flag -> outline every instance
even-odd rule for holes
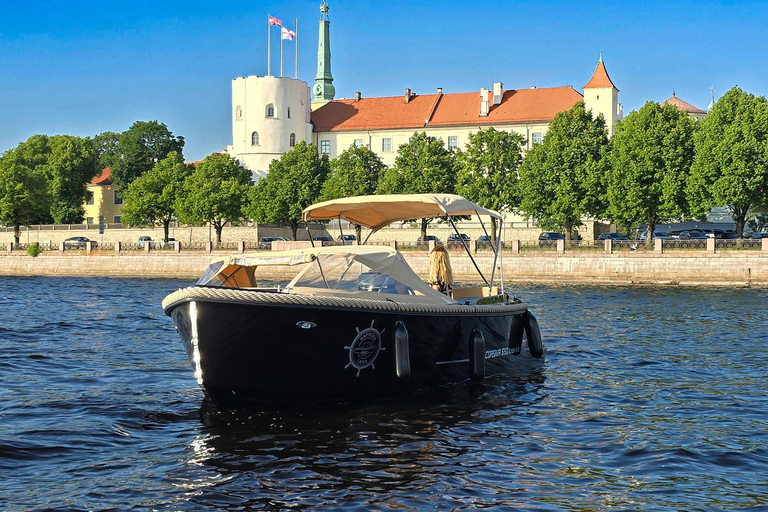
[[[295,36],[295,32],[281,26],[281,38],[284,40],[293,40]]]
[[[283,27],[282,26],[282,21],[270,15],[268,15],[269,25],[275,25]]]

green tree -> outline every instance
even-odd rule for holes
[[[603,208],[601,185],[604,173],[601,163],[601,155],[608,142],[604,118],[600,116],[593,118],[591,112],[586,111],[583,102],[578,102],[570,110],[561,112],[556,115],[541,143],[533,146],[526,155],[519,170],[520,198],[520,210],[527,215],[537,219],[545,229],[563,229],[567,242],[571,239],[573,228],[581,224],[581,219],[587,215],[597,215]]]
[[[47,136],[43,135],[34,135],[13,150],[18,162],[44,176],[49,200],[49,215],[39,221],[43,222],[68,223],[81,223],[84,216],[83,204],[88,196],[87,185],[99,171],[97,156],[90,139],[66,135]]]
[[[429,136],[424,132],[417,132],[410,138],[409,142],[399,147],[394,166],[386,170],[379,184],[378,192],[386,194],[428,193],[454,193],[457,180],[457,165],[453,152],[447,149],[441,139]],[[421,239],[425,240],[427,227],[431,219],[421,219]]]
[[[87,185],[100,171],[97,153],[89,139],[66,135],[56,135],[48,138],[48,144],[50,151],[47,162],[44,167],[44,172],[47,179],[51,200],[50,213],[55,223],[68,224],[82,223],[84,216],[84,203],[88,195]]]
[[[457,150],[458,171],[456,192],[464,197],[484,207],[499,211],[512,209],[519,204],[518,181],[518,169],[522,161],[522,150],[527,140],[519,134],[487,128],[469,135],[469,141],[464,150]],[[491,236],[495,246],[497,229],[495,218],[491,218]]]
[[[164,240],[168,240],[170,223],[174,219],[176,205],[183,199],[184,181],[193,172],[191,166],[185,165],[180,154],[171,151],[168,156],[156,164],[152,169],[136,179],[129,185],[124,197],[125,205],[121,211],[123,223],[134,226],[146,226],[158,224],[162,225],[164,229]]]
[[[189,224],[208,223],[215,228],[217,245],[221,243],[221,233],[226,223],[237,223],[242,217],[252,173],[235,159],[224,153],[208,155],[185,180],[182,194],[176,202],[175,209],[180,220]]]
[[[753,208],[768,208],[768,104],[764,96],[757,97],[734,87],[721,97],[700,124],[695,137],[695,156],[688,185],[690,207],[695,215],[704,215],[714,206],[727,206],[731,210],[739,238],[743,236],[744,226]]]
[[[693,137],[695,124],[688,114],[671,105],[662,105],[649,101],[637,111],[633,112],[617,124],[616,131],[610,142],[607,160],[609,166],[607,195],[609,216],[624,226],[635,226],[641,223],[647,223],[646,244],[652,244],[652,235],[655,225],[660,222],[685,215],[687,211],[685,187],[694,155]]]
[[[386,167],[378,156],[367,147],[353,145],[330,162],[330,172],[322,188],[320,200],[328,200],[347,197],[374,194]],[[358,242],[361,238],[361,229],[359,225],[355,225]]]
[[[98,154],[100,170],[107,168],[115,168],[120,158],[119,143],[121,134],[116,132],[106,131],[94,137],[92,141],[94,148]]]
[[[15,243],[18,244],[20,239],[20,227],[42,222],[49,214],[49,197],[43,173],[28,166],[14,150],[9,150],[0,159],[0,223],[13,226]]]
[[[320,196],[323,185],[330,171],[330,165],[327,155],[320,156],[315,145],[301,141],[290,151],[283,154],[279,160],[274,160],[270,163],[268,175],[260,180],[251,192],[251,200],[247,213],[259,223],[285,223],[291,228],[293,240],[296,240],[298,227],[301,222],[303,209],[317,201]]]
[[[121,134],[118,145],[119,158],[116,159],[112,176],[118,186],[125,187],[137,178],[150,169],[158,162],[166,157],[169,153],[174,151],[183,156],[184,138],[180,136],[174,137],[165,124],[154,121],[137,121],[126,131]]]

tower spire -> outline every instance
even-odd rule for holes
[[[315,101],[328,101],[333,99],[335,94],[335,89],[332,83],[333,79],[331,73],[331,55],[330,50],[328,6],[326,0],[323,0],[320,9],[321,14],[319,24],[318,55],[318,62],[314,88],[313,89]]]

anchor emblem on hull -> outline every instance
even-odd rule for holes
[[[361,370],[370,367],[375,369],[374,362],[380,351],[386,350],[381,345],[381,335],[386,329],[379,331],[373,327],[375,320],[371,322],[371,326],[362,330],[356,327],[357,334],[350,346],[345,346],[344,349],[349,351],[349,362],[345,367],[345,369],[351,366],[358,371],[356,376],[359,377]]]

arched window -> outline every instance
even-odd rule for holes
[[[258,146],[259,144],[259,136],[258,132],[254,131],[253,133],[252,131],[252,142],[251,140],[252,146]]]
[[[266,107],[266,117],[270,118],[275,117],[275,112],[274,105],[272,104],[268,104]]]
[[[236,120],[242,120],[242,109],[239,105],[238,107],[237,105],[235,113]]]
[[[289,137],[289,145],[294,148],[296,141],[295,133],[291,133]]]
[[[287,107],[287,118],[291,118],[291,111],[290,107]]]

